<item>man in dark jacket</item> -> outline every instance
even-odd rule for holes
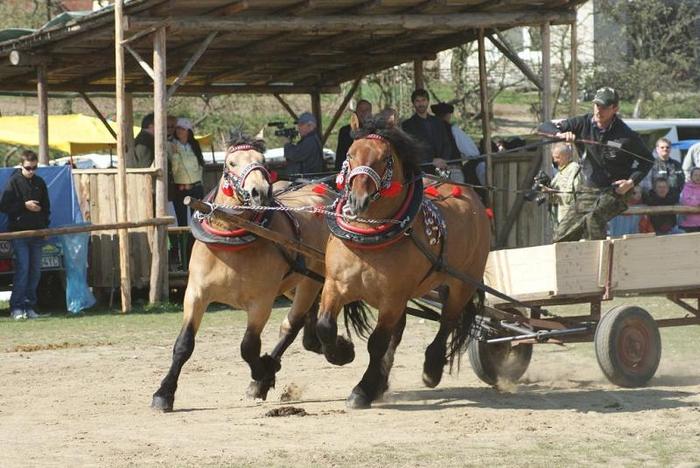
[[[608,221],[627,209],[625,195],[646,176],[653,163],[653,157],[638,135],[627,126],[617,114],[619,107],[619,95],[613,88],[605,87],[597,91],[593,100],[593,113],[564,120],[557,123],[554,129],[551,123],[544,123],[539,130],[549,133],[554,131],[558,137],[574,143],[576,139],[591,140],[601,144],[576,143],[581,159],[581,184],[574,203],[574,208],[560,221],[554,236],[555,242],[585,239],[604,239],[606,235],[606,225]]]
[[[445,161],[449,160],[451,156],[451,146],[449,136],[445,125],[435,116],[428,114],[429,100],[429,96],[426,90],[422,89],[416,89],[411,96],[412,103],[414,107],[415,112],[412,117],[402,123],[402,129],[418,140],[424,143],[428,148],[429,152],[426,156],[424,163],[431,162],[436,167],[443,170],[447,168],[447,164]]]
[[[335,158],[335,170],[340,171],[343,163],[346,159],[348,151],[354,140],[351,135],[351,128],[349,124],[339,128],[337,148]],[[355,112],[361,124],[368,117],[372,115],[372,105],[369,101],[362,99],[357,102],[356,110]]]
[[[0,211],[7,214],[9,231],[17,231],[43,229],[49,227],[50,205],[47,187],[43,179],[35,174],[38,163],[37,154],[31,151],[25,151],[21,158],[21,168],[10,177],[0,200]],[[10,300],[11,317],[15,319],[35,318],[39,316],[34,310],[37,300],[36,290],[41,276],[41,257],[44,238],[32,237],[12,240],[15,259],[14,266],[13,288]]]
[[[671,141],[664,137],[658,140],[656,144],[656,152],[657,158],[647,176],[641,184],[643,188],[649,191],[653,189],[653,186],[656,180],[661,178],[667,180],[669,187],[671,193],[679,197],[685,183],[685,175],[681,163],[670,158],[671,150]]]
[[[320,138],[316,129],[317,124],[315,116],[308,112],[304,112],[299,117],[297,121],[297,126],[301,139],[298,144],[292,144],[290,141],[284,145],[284,156],[287,162],[287,170],[288,174],[308,174],[324,172],[323,152]]]
[[[128,166],[130,167],[139,168],[146,168],[152,166],[154,159],[154,116],[151,112],[142,119],[141,130],[135,139],[134,156],[134,162]]]

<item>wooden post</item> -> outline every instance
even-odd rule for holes
[[[577,71],[577,52],[578,48],[577,29],[577,23],[575,19],[571,24],[571,40],[570,75],[570,105],[569,116],[575,116],[578,112],[578,104],[577,100],[578,94]]]
[[[295,121],[299,118],[297,115],[288,103],[282,98],[280,94],[275,93],[273,95],[288,113]]]
[[[542,81],[543,85],[542,98],[542,118],[543,122],[547,122],[551,121],[553,117],[551,71],[551,41],[550,24],[547,22],[541,25],[542,61]],[[552,174],[552,158],[550,145],[542,148],[542,170],[551,176]],[[549,216],[544,216],[542,239],[543,243],[551,243],[553,230],[553,227]]]
[[[321,103],[320,92],[316,91],[311,94],[311,98],[312,112],[315,116],[317,120],[317,132],[321,135],[323,134],[322,125],[322,112]]]
[[[334,128],[337,122],[345,110],[349,102],[352,98],[355,93],[361,82],[362,78],[360,77],[355,80],[352,85],[350,89],[344,98],[333,117],[329,125],[323,135],[322,142],[325,146],[327,140]]]
[[[98,119],[101,121],[109,133],[113,136],[116,141],[117,139],[117,134],[114,130],[109,124],[106,118],[95,104],[89,97],[85,92],[79,91],[79,94],[90,108]]]
[[[124,100],[125,105],[124,110],[124,114],[125,124],[124,122],[126,146],[127,148],[126,160],[132,163],[135,159],[135,138],[133,128],[134,128],[133,111],[133,93],[125,93]],[[131,163],[126,166],[129,167]]]
[[[123,39],[123,0],[116,0],[115,5],[115,64],[117,121],[119,125],[119,130],[117,134],[117,154],[118,166],[117,189],[117,217],[119,222],[128,222],[127,208],[126,165],[128,151],[126,135],[127,134],[125,113],[126,101],[124,58],[124,52],[121,43]],[[130,243],[128,229],[119,229],[119,236],[121,308],[122,313],[128,313],[131,309]]]
[[[423,64],[423,60],[416,60],[413,65],[414,67],[414,89],[423,89],[425,86],[424,75]]]
[[[155,168],[160,171],[155,179],[155,217],[165,216],[167,199],[167,156],[166,152],[167,136],[167,111],[166,66],[166,29],[162,27],[155,32],[153,46],[154,90],[154,134],[155,146],[154,160]],[[149,298],[150,303],[156,303],[167,299],[169,289],[168,280],[167,226],[159,226],[154,229],[153,241],[151,246],[152,258]]]
[[[480,29],[478,39],[478,54],[479,70],[480,92],[481,111],[482,117],[482,127],[484,146],[484,150],[487,154],[486,163],[487,186],[493,185],[493,168],[491,152],[490,108],[489,103],[485,49],[485,36],[484,29]],[[492,202],[490,195],[487,198],[487,206],[490,206]]]
[[[48,165],[49,161],[48,130],[48,103],[47,80],[47,73],[45,65],[39,65],[37,68],[37,93],[39,108],[39,115],[38,119],[39,131],[39,154],[38,152],[39,163],[43,165]]]

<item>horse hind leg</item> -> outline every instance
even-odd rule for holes
[[[422,380],[427,387],[434,388],[440,383],[444,368],[448,361],[459,357],[465,348],[468,340],[476,312],[476,308],[473,302],[474,288],[467,288],[459,283],[442,291],[443,307],[440,320],[440,327],[434,339],[426,350]],[[452,335],[449,352],[448,350],[447,339]]]
[[[179,378],[182,368],[192,355],[195,345],[195,337],[201,323],[202,317],[208,305],[207,301],[199,294],[195,294],[193,289],[188,288],[185,294],[183,324],[180,333],[174,345],[173,350],[171,367],[163,380],[158,390],[153,394],[151,407],[156,410],[167,412],[172,411]]]
[[[346,402],[347,406],[352,409],[366,409],[370,407],[372,402],[380,398],[388,388],[388,380],[390,371],[393,365],[395,351],[401,340],[406,321],[405,313],[402,308],[400,313],[380,315],[377,326],[368,339],[367,347],[370,357],[370,363],[360,382],[353,389]]]

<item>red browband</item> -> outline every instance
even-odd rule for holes
[[[241,145],[239,145],[231,147],[228,149],[228,153],[232,153],[237,151],[252,150],[256,150],[257,152],[256,148],[251,145],[245,144]]]
[[[373,134],[369,134],[363,138],[369,139],[378,140],[386,142],[387,140],[386,138],[378,134],[377,134],[371,133]]]

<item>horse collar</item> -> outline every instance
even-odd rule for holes
[[[394,220],[399,222],[392,222],[367,228],[358,228],[347,223],[343,217],[343,208],[347,200],[344,196],[338,200],[335,207],[336,214],[326,218],[331,234],[351,245],[358,248],[382,248],[400,240],[411,227],[421,207],[423,198],[423,186],[422,179],[418,178],[409,185],[409,192],[402,206],[394,216]]]

